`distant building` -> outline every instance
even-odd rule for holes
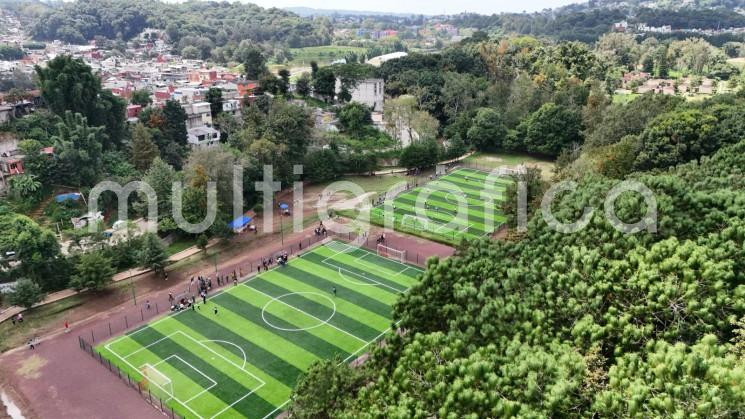
[[[351,101],[364,104],[374,111],[382,111],[384,103],[384,79],[365,79],[359,81],[350,92],[352,97]],[[337,95],[341,90],[341,80],[337,78],[336,85],[336,89]]]
[[[367,60],[367,64],[369,64],[378,67],[385,62],[390,60],[404,57],[409,54],[405,52],[395,52],[393,53],[386,54],[371,58],[371,59]]]

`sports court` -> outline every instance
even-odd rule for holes
[[[195,310],[188,309],[168,316],[95,348],[105,357],[136,378],[154,394],[162,398],[175,411],[186,418],[267,418],[281,414],[299,377],[316,360],[338,357],[343,362],[351,362],[390,329],[392,305],[416,280],[422,269],[401,262],[406,259],[404,252],[380,245],[377,253],[338,241],[331,241],[245,282],[210,297]]]
[[[371,210],[370,219],[373,224],[384,225],[385,211],[392,211],[395,230],[450,243],[458,243],[462,238],[474,239],[493,233],[507,218],[501,213],[500,204],[504,199],[504,192],[508,185],[513,182],[510,178],[493,175],[473,169],[459,168],[448,174],[396,196],[392,203],[376,207]]]

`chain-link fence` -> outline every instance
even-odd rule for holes
[[[163,412],[166,417],[174,419],[181,419],[182,417],[171,409],[162,399],[155,395],[139,380],[130,376],[127,372],[122,370],[95,350],[91,343],[87,342],[83,336],[79,336],[79,341],[80,349],[84,351],[115,375],[119,377],[127,386],[137,392],[145,400],[151,405]]]

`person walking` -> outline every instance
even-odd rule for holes
[[[150,299],[146,300],[145,304],[146,310],[150,310],[151,309],[151,305],[149,300]]]
[[[218,313],[218,309],[216,305],[215,305],[213,309],[214,310],[214,314],[217,315]]]
[[[64,332],[67,333],[68,333],[70,329],[69,328],[69,324],[67,320],[65,320],[64,325]]]
[[[336,287],[332,287],[332,293],[334,296],[335,298],[337,294],[337,290]]]

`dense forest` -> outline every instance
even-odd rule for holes
[[[155,1],[94,0],[90,1],[66,2],[59,7],[50,9],[36,19],[31,31],[33,38],[41,40],[57,40],[80,44],[98,37],[113,39],[129,40],[148,27],[166,30],[171,42],[177,45],[196,45],[209,51],[217,47],[235,48],[242,40],[258,43],[279,43],[293,48],[329,44],[333,33],[327,19],[312,20],[301,18],[295,14],[274,8],[264,9],[253,4],[238,2],[216,2],[192,1],[181,3],[166,3]]]
[[[394,328],[363,366],[354,368],[334,362],[318,363],[298,385],[289,411],[296,417],[403,417],[740,417],[745,416],[745,299],[745,128],[741,115],[745,98],[725,95],[695,105],[671,98],[647,95],[626,105],[612,105],[595,115],[597,123],[577,157],[560,172],[559,179],[576,181],[575,189],[560,196],[551,209],[561,222],[575,222],[588,207],[595,211],[587,226],[577,233],[563,234],[551,228],[539,213],[533,216],[525,233],[513,233],[507,241],[464,242],[453,259],[431,259],[419,285],[407,293],[395,307]],[[605,196],[621,180],[639,181],[654,192],[658,214],[655,233],[642,230],[630,235],[617,231],[603,213]],[[638,194],[626,193],[614,203],[621,221],[632,223],[644,218],[649,205]]]

